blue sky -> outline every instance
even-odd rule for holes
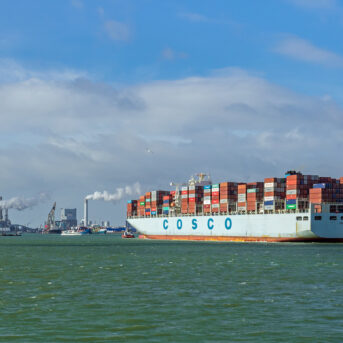
[[[319,93],[331,84],[339,85],[341,62],[332,67],[329,56],[306,61],[306,52],[311,53],[309,47],[340,56],[343,52],[340,44],[343,21],[343,9],[339,2],[320,0],[295,0],[233,1],[174,1],[130,0],[86,1],[82,0],[48,1],[11,1],[3,0],[0,16],[0,57],[14,59],[28,67],[36,69],[67,68],[87,71],[96,79],[122,83],[132,83],[157,79],[174,79],[194,75],[206,75],[212,70],[231,66],[262,73],[269,79],[281,84],[310,92]],[[278,46],[287,39],[300,39],[303,45],[308,43],[308,49],[301,53],[278,52]]]
[[[142,190],[165,187],[171,181],[186,181],[192,172],[209,171],[215,180],[234,179],[240,181],[261,180],[265,177],[280,176],[288,168],[300,168],[309,173],[340,176],[343,165],[339,158],[343,127],[342,93],[343,47],[342,43],[343,2],[332,0],[197,1],[115,0],[12,1],[2,0],[0,15],[0,97],[1,135],[0,162],[3,167],[0,176],[1,192],[4,197],[34,197],[39,192],[46,192],[63,207],[76,207],[81,210],[83,196],[96,191],[110,191],[140,182]],[[94,201],[94,215],[115,221],[123,221],[124,201],[115,205]],[[42,222],[51,204],[47,201],[29,211],[13,212],[13,221],[29,221],[37,225]],[[154,152],[147,155],[146,148]]]

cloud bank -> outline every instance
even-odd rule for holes
[[[177,80],[162,80],[133,86],[119,87],[93,81],[89,78],[47,77],[59,72],[48,72],[42,77],[33,71],[26,71],[14,79],[0,78],[0,112],[1,118],[0,133],[3,137],[0,153],[2,195],[8,197],[16,190],[25,189],[28,193],[44,188],[59,194],[61,202],[68,198],[79,199],[81,207],[84,194],[89,194],[95,189],[125,188],[125,185],[140,181],[142,191],[167,188],[171,181],[182,182],[197,171],[210,172],[215,181],[229,180],[246,181],[261,180],[265,177],[280,176],[289,168],[301,168],[305,172],[327,175],[340,176],[343,164],[338,158],[343,138],[343,109],[328,97],[312,97],[299,94],[272,83],[258,75],[235,69],[224,69],[203,77],[196,76]],[[124,205],[120,205],[113,215],[123,217]]]

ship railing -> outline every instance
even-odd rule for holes
[[[311,212],[310,211],[309,207],[308,209],[295,209],[289,210],[283,209],[285,210],[269,211],[263,211],[259,212],[257,211],[245,212],[241,211],[221,212],[197,212],[193,214],[189,213],[185,214],[177,213],[162,214],[145,216],[140,216],[136,215],[128,216],[127,218],[131,219],[146,218],[156,218],[175,217],[179,217],[202,216],[215,216],[230,215],[228,216],[235,215],[250,215],[273,214],[281,214],[298,213],[302,213],[302,214]]]

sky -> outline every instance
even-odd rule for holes
[[[142,192],[159,189],[170,189],[169,182],[183,183],[192,175],[201,172],[209,173],[214,182],[231,181],[262,181],[266,177],[282,177],[286,170],[296,169],[308,174],[338,177],[343,175],[341,153],[343,138],[343,34],[343,1],[333,0],[212,0],[62,0],[56,1],[34,0],[2,0],[0,6],[0,192],[4,199],[16,197],[29,200],[30,208],[9,211],[11,222],[38,227],[45,221],[53,202],[57,201],[57,220],[61,208],[78,208],[78,220],[83,216],[83,198],[95,192],[118,193],[117,188],[123,188],[123,200],[112,202],[90,200],[89,216],[92,221],[109,220],[114,225],[124,224],[126,199],[139,197],[132,190],[138,182]]]

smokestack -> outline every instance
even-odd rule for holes
[[[5,212],[5,221],[8,222],[8,210],[6,207]]]
[[[84,201],[84,226],[88,226],[88,201],[86,198]]]

